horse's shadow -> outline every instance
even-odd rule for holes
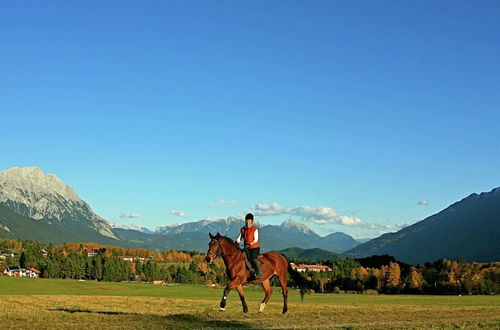
[[[229,328],[250,329],[254,329],[254,328],[242,322],[222,320],[218,320],[200,315],[181,313],[182,314],[162,315],[147,315],[147,318],[154,323],[159,322],[173,322],[177,328]],[[85,313],[111,315],[124,315],[133,317],[136,316],[143,319],[145,314],[122,312],[93,310],[76,308],[55,308],[47,310],[51,311],[72,313]]]
[[[69,313],[73,314],[74,313],[92,313],[96,314],[115,315],[130,315],[134,313],[119,312],[107,311],[95,311],[88,309],[68,308],[57,308],[55,309],[47,309],[50,311],[60,311]]]

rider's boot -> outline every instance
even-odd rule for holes
[[[258,260],[254,260],[254,276],[255,280],[257,280],[261,279],[260,264],[259,260],[257,259]]]

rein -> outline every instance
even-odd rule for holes
[[[234,256],[243,253],[243,251],[239,250],[235,253],[227,254],[220,253],[219,251],[222,251],[223,253],[222,245],[218,240],[217,241],[219,245],[219,246],[216,253],[211,250],[209,250],[209,253],[215,258],[219,256],[223,257],[221,258],[225,257]]]

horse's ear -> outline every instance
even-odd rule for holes
[[[216,236],[217,238],[221,236],[220,235],[217,231],[217,235]]]
[[[212,239],[213,241],[214,237],[210,232],[209,235],[210,239]]]

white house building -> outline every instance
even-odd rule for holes
[[[31,268],[27,270],[18,266],[8,266],[6,270],[3,273],[8,276],[19,277],[23,277],[38,278],[40,275],[41,273],[42,272],[34,268]]]

